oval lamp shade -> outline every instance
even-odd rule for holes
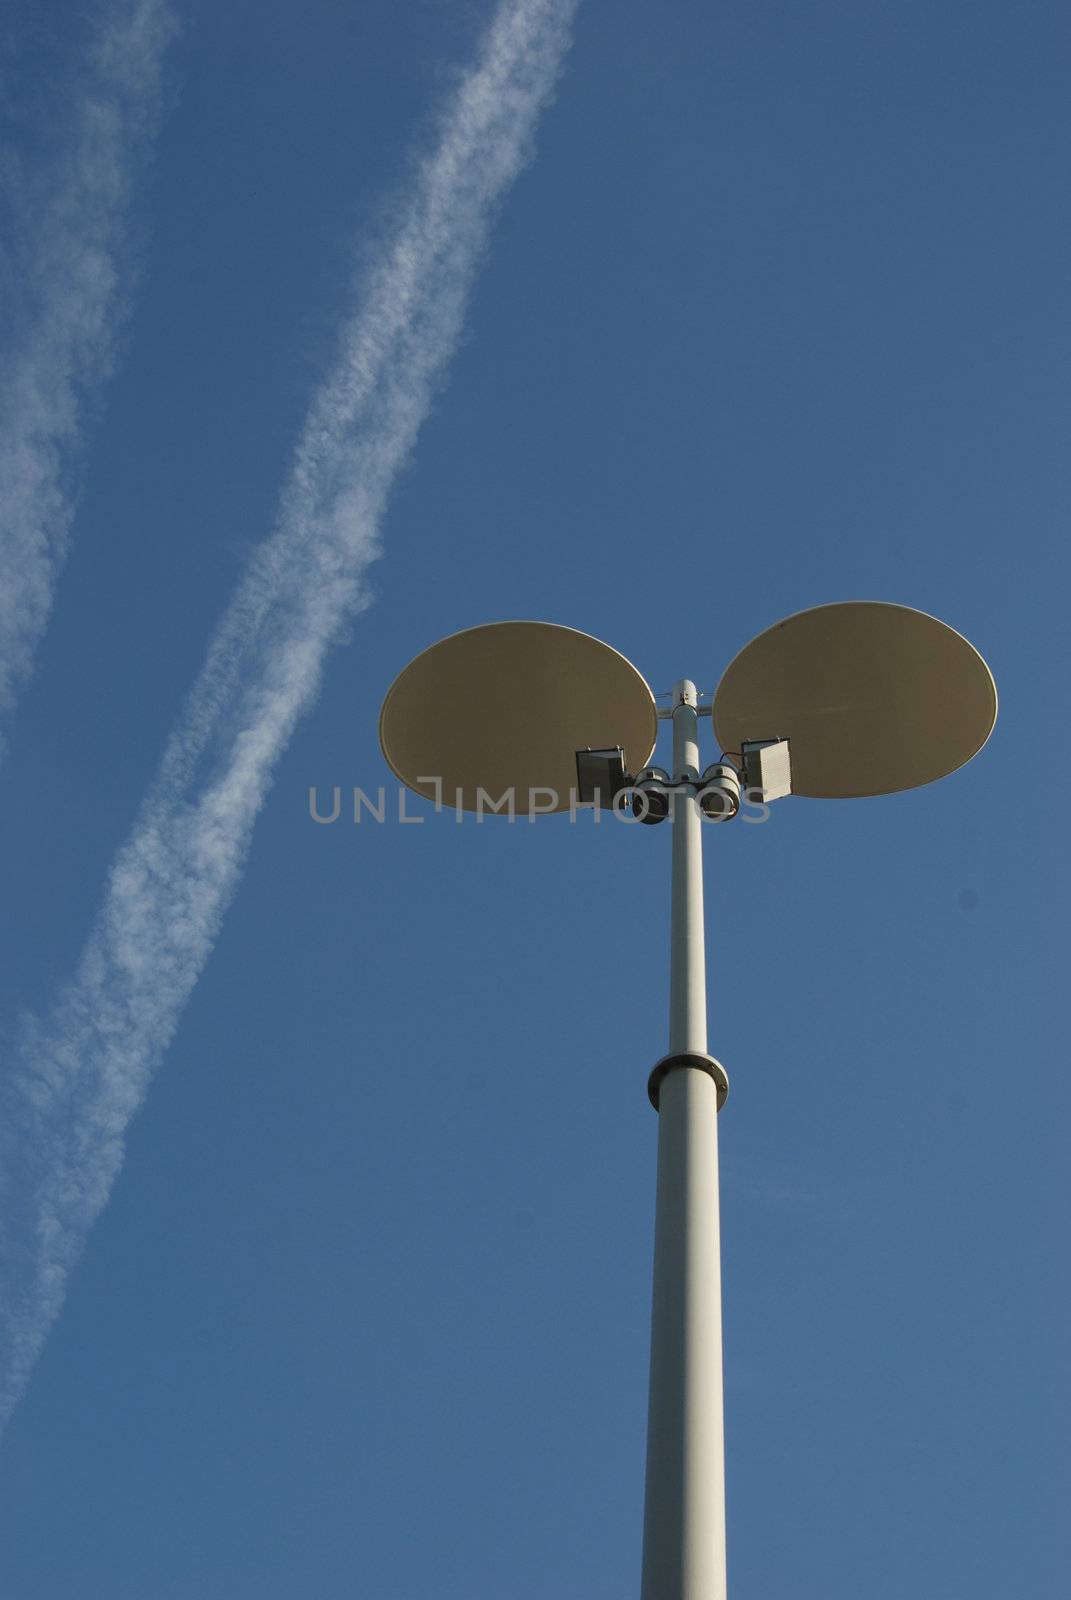
[[[890,793],[922,785],[958,769],[984,745],[996,723],[997,697],[993,677],[983,658],[963,636],[939,620],[912,608],[881,602],[848,602],[821,606],[791,616],[757,636],[731,661],[716,691],[713,708],[714,731],[724,751],[739,751],[742,741],[786,737],[790,742],[793,793],[818,797],[856,797]]]
[[[626,770],[635,773],[648,764],[657,736],[657,714],[652,692],[638,671],[617,650],[582,632],[546,622],[519,621],[489,624],[457,633],[428,648],[405,667],[388,691],[380,716],[380,743],[389,767],[404,784],[423,796],[470,811],[478,810],[479,790],[493,802],[512,789],[518,814],[526,813],[531,795],[540,809],[567,812],[576,782],[576,750],[624,747]]]

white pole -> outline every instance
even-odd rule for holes
[[[697,1064],[670,1067],[658,1089],[659,1134],[642,1591],[642,1600],[726,1600],[726,1570],[717,1123],[718,1085],[710,1071]],[[707,1055],[707,1033],[700,811],[694,786],[673,794],[670,1055]],[[676,686],[673,718],[674,780],[699,781],[696,687],[686,679]]]

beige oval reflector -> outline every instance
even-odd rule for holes
[[[724,751],[739,751],[742,741],[783,736],[789,738],[793,793],[817,797],[855,797],[891,793],[925,784],[958,769],[983,747],[996,721],[997,697],[993,678],[983,658],[963,636],[933,617],[910,608],[882,602],[849,602],[822,606],[790,616],[752,640],[729,665],[716,691],[713,712],[715,733]]]
[[[634,774],[648,764],[657,736],[657,716],[652,692],[638,671],[614,649],[589,635],[556,624],[522,621],[489,624],[452,635],[427,649],[404,669],[389,689],[380,716],[380,744],[391,770],[413,791],[452,807],[459,792],[462,810],[485,809],[512,790],[516,815],[529,810],[567,811],[576,782],[576,750],[624,747],[626,769]]]

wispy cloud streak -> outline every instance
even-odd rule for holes
[[[553,89],[567,46],[575,0],[504,0],[443,114],[437,144],[418,170],[411,197],[361,285],[357,311],[343,327],[337,362],[315,397],[298,445],[273,534],[257,552],[220,626],[133,832],[112,867],[105,902],[72,982],[48,1018],[28,1029],[9,1097],[21,1137],[13,1154],[7,1208],[16,1220],[5,1241],[6,1345],[0,1369],[0,1425],[16,1403],[50,1324],[60,1309],[70,1268],[121,1167],[126,1130],[216,938],[280,753],[318,690],[325,654],[366,601],[363,574],[378,552],[377,529],[392,485],[411,450],[437,381],[456,345],[472,280],[500,199],[528,158],[538,113]]]
[[[14,301],[0,373],[0,712],[9,711],[31,669],[35,647],[46,625],[76,503],[80,449],[86,408],[114,366],[116,335],[128,308],[133,276],[126,221],[135,177],[144,161],[157,116],[162,56],[175,28],[166,0],[120,0],[108,8],[88,60],[74,115],[73,138],[48,178],[36,171],[31,178],[10,153],[5,163],[5,199],[10,213],[8,274]]]

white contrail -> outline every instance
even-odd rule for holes
[[[125,221],[135,174],[145,158],[157,112],[161,61],[175,24],[166,0],[120,0],[108,8],[89,58],[75,117],[75,138],[48,182],[38,172],[31,180],[11,158],[6,161],[6,197],[12,216],[7,274],[16,302],[0,380],[0,712],[9,710],[31,669],[34,651],[49,615],[56,576],[64,557],[76,500],[75,484],[85,408],[114,365],[116,335],[129,304],[132,273]]]
[[[390,489],[413,444],[437,380],[456,344],[471,282],[499,199],[527,160],[538,112],[552,91],[567,45],[576,0],[503,0],[443,116],[437,145],[419,169],[412,196],[363,283],[358,312],[343,326],[338,362],[313,401],[282,499],[275,532],[257,552],[222,622],[134,829],[111,870],[105,901],[74,978],[45,1021],[28,1028],[8,1098],[20,1139],[11,1156],[4,1304],[7,1344],[0,1368],[0,1427],[15,1404],[64,1294],[68,1271],[122,1164],[125,1132],[217,936],[277,761],[299,717],[316,695],[326,651],[365,602],[361,576],[377,552],[377,527]]]

